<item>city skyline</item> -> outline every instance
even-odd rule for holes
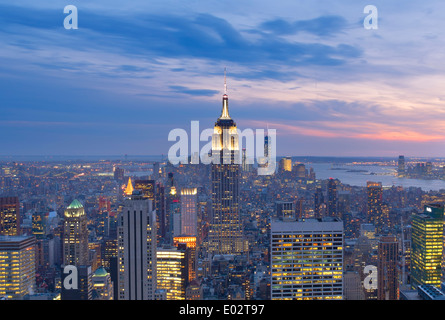
[[[350,0],[333,3],[327,0],[269,2],[264,0],[187,1],[171,0],[96,1],[22,0],[19,4],[0,0],[0,97],[0,290],[0,301],[19,300],[135,300],[154,301],[149,314],[159,307],[163,315],[246,315],[292,314],[298,303],[288,305],[290,312],[268,307],[272,300],[432,300],[445,301],[445,96],[441,87],[445,80],[442,28],[445,3],[435,0],[399,4],[378,1]],[[185,303],[164,305],[165,300]],[[338,312],[328,306],[330,315]]]
[[[181,3],[177,1],[146,3],[137,0],[129,4],[112,1],[90,4],[72,2],[78,8],[79,30],[63,29],[63,9],[68,3],[48,1],[22,1],[20,5],[0,4],[2,47],[0,54],[4,62],[0,70],[0,83],[4,89],[1,125],[3,155],[112,155],[116,154],[153,155],[166,154],[171,144],[167,141],[168,132],[178,127],[189,131],[190,121],[199,120],[203,128],[212,128],[214,114],[219,111],[219,97],[223,90],[222,76],[224,66],[228,71],[228,89],[231,95],[231,112],[240,128],[272,128],[277,130],[277,154],[301,156],[374,156],[445,157],[442,146],[445,139],[442,116],[443,97],[440,90],[443,74],[440,50],[444,42],[439,36],[443,3],[436,1],[402,4],[375,3],[379,13],[379,29],[367,31],[363,26],[365,2],[350,1],[334,4],[322,0],[303,5],[283,0],[278,5],[263,1],[239,3],[231,2]]]

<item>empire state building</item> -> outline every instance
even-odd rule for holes
[[[239,145],[236,124],[229,114],[226,79],[224,76],[224,93],[222,101],[222,112],[220,117],[216,121],[212,138],[212,166],[211,173],[212,195],[212,219],[209,231],[209,251],[213,254],[238,254],[243,252],[243,238],[242,229],[239,216],[239,187],[240,171],[239,156]]]

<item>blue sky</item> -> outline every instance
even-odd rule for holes
[[[0,136],[0,155],[113,155],[124,154],[145,155],[166,154],[172,143],[167,140],[169,131],[176,128],[190,129],[190,121],[199,119],[201,129],[212,127],[221,110],[221,97],[223,89],[223,69],[227,66],[230,110],[240,129],[273,128],[277,130],[277,151],[279,155],[356,156],[445,156],[444,36],[444,1],[356,1],[222,1],[94,1],[22,0],[14,4],[0,0]],[[374,4],[379,10],[379,30],[366,30],[363,26],[364,6]],[[65,30],[63,8],[70,3],[78,8],[79,30]]]

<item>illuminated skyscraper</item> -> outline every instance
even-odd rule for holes
[[[399,293],[398,290],[398,242],[396,238],[392,236],[385,237],[380,237],[378,244],[378,267],[377,265],[378,277],[377,294],[378,300],[398,300]]]
[[[181,235],[193,236],[197,236],[197,228],[198,224],[197,219],[197,188],[182,188],[181,191]]]
[[[180,244],[184,244],[187,246],[185,247],[186,253],[186,258],[188,265],[188,280],[189,282],[195,279],[196,277],[196,265],[197,243],[197,237],[195,236],[180,236],[178,237],[174,237],[173,240],[174,246],[179,247]]]
[[[292,161],[291,157],[285,157],[280,160],[280,171],[283,172],[291,172],[292,170]]]
[[[273,221],[271,225],[271,300],[290,300],[343,299],[343,222],[337,218],[326,217],[322,219],[303,219],[295,222]]]
[[[411,259],[411,283],[412,287],[416,288],[420,285],[431,285],[440,288],[442,273],[441,275],[442,254],[443,256],[444,207],[438,204],[425,205],[423,214],[414,214],[412,218],[412,236]]]
[[[19,300],[28,294],[32,294],[36,290],[35,265],[35,238],[26,236],[0,236],[0,298],[5,297],[6,299]]]
[[[63,265],[73,265],[77,266],[89,264],[88,230],[87,225],[87,217],[83,206],[76,198],[67,208],[64,213],[63,255]]]
[[[133,188],[136,190],[141,190],[144,197],[149,199],[153,201],[153,205],[154,204],[155,196],[155,181],[153,180],[136,180],[135,179]]]
[[[16,235],[20,235],[20,206],[18,197],[0,197],[0,235],[10,235],[14,236]]]
[[[236,124],[229,114],[227,89],[225,85],[225,92],[223,96],[223,103],[222,112],[214,127],[214,133],[212,139],[212,168],[211,172],[212,194],[212,219],[208,236],[209,244],[209,251],[214,254],[235,254],[243,251],[243,239],[239,216],[239,181],[240,177],[239,152],[238,138]]]
[[[157,288],[166,290],[167,294],[166,295],[167,300],[185,300],[186,287],[188,283],[188,264],[186,260],[187,257],[186,252],[186,243],[179,243],[177,247],[166,247],[158,248],[157,253]]]
[[[124,206],[122,211],[118,217],[118,266],[119,274],[118,276],[119,300],[153,300],[156,287],[156,241],[157,237],[156,222],[156,213],[152,209],[152,201],[144,197],[140,190],[135,190],[132,195],[128,196],[124,201]]]

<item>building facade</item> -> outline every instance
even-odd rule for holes
[[[144,197],[141,191],[135,190],[132,195],[129,195],[124,201],[123,211],[118,215],[118,273],[119,300],[153,300],[156,287],[156,241],[157,237],[156,220],[156,213],[152,208],[152,201]]]
[[[236,124],[229,114],[227,91],[223,96],[223,103],[222,112],[214,127],[214,133],[212,139],[212,156],[211,173],[212,195],[212,219],[208,236],[209,244],[209,251],[213,254],[237,254],[243,252],[244,248],[242,230],[240,226],[239,211],[239,187],[240,173],[239,154],[239,147],[237,129]]]
[[[424,206],[424,214],[414,214],[412,218],[412,231],[411,254],[411,287],[416,288],[420,285],[430,285],[440,288],[442,274],[441,269],[442,265],[443,247],[443,241],[444,207],[439,204],[430,204]]]
[[[0,235],[6,235],[15,236],[20,235],[20,205],[18,197],[0,197]]]
[[[181,225],[180,227],[181,231],[181,235],[188,236],[196,236],[198,233],[197,227],[198,229],[197,203],[197,188],[182,188],[180,194],[181,194],[181,198],[180,202],[181,206]]]
[[[76,198],[67,208],[64,213],[64,222],[63,245],[63,265],[72,265],[76,266],[89,264],[88,230],[87,225],[87,217],[83,206]]]
[[[293,222],[273,221],[271,225],[271,300],[290,300],[343,299],[343,222],[337,218],[327,217],[322,219],[303,219]]]
[[[398,300],[399,298],[398,255],[399,257],[398,242],[396,237],[390,236],[380,237],[378,244],[378,262],[377,269],[378,277],[377,296],[378,300]]]
[[[36,287],[35,269],[36,265],[35,260],[35,237],[23,236],[0,236],[0,299],[4,298],[10,300],[22,300],[27,294],[31,294],[35,291]]]

